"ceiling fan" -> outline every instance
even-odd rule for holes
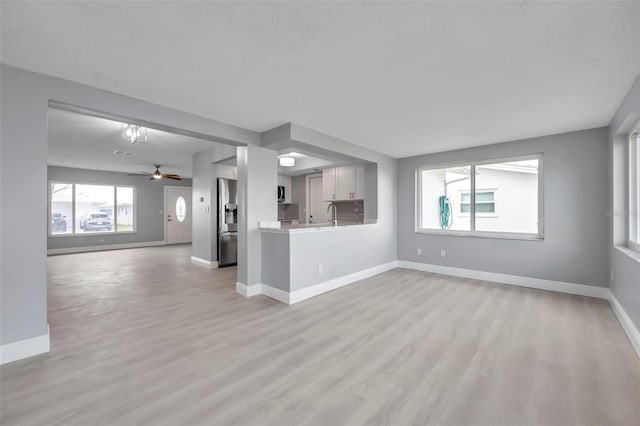
[[[180,176],[176,174],[171,174],[161,173],[159,169],[162,165],[156,164],[154,165],[156,169],[154,173],[143,172],[135,174],[130,174],[128,175],[143,176],[150,176],[150,180],[165,178],[170,179],[177,180],[181,180]]]

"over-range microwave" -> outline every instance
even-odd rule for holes
[[[280,203],[284,203],[285,201],[285,186],[280,185],[279,184],[277,188],[277,192],[278,202]]]

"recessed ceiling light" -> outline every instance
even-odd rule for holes
[[[288,153],[287,153],[279,155],[279,157],[290,157],[299,158],[306,157],[306,155],[304,154],[299,153],[295,152],[290,152]]]
[[[285,157],[279,157],[279,165],[283,167],[290,167],[295,166],[295,158],[293,157],[283,156]]]

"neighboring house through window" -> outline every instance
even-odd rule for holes
[[[478,190],[476,193],[476,200],[475,204],[476,208],[476,215],[496,214],[496,207],[495,196],[496,190]],[[470,214],[471,210],[471,192],[460,192],[460,214]]]
[[[417,216],[416,231],[429,233],[466,234],[481,236],[504,236],[510,238],[543,238],[542,197],[542,154],[521,157],[443,165],[425,166],[417,170]]]

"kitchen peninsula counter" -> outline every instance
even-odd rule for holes
[[[307,224],[287,225],[277,228],[277,222],[273,223],[274,227],[263,226],[261,230],[262,260],[262,281],[260,285],[261,293],[286,303],[291,304],[332,290],[347,284],[385,271],[395,267],[382,250],[370,250],[382,244],[383,239],[392,237],[379,231],[382,227],[378,220],[371,220],[364,223],[342,222],[335,226],[331,224]]]
[[[260,231],[270,233],[292,233],[321,231],[322,232],[340,230],[358,228],[364,228],[378,225],[377,224],[377,220],[365,220],[365,223],[350,222],[348,221],[340,222],[336,225],[329,223],[317,223],[295,224],[290,224],[282,225],[279,227],[262,227]]]

